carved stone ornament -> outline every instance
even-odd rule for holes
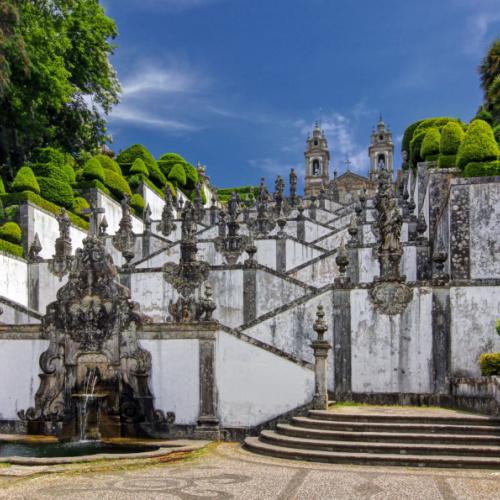
[[[130,196],[125,195],[122,200],[121,204],[122,210],[122,217],[119,223],[119,228],[115,235],[113,236],[112,241],[114,247],[121,252],[128,264],[134,256],[134,252],[135,236],[132,227],[132,219],[130,213]]]
[[[176,227],[174,222],[174,211],[172,194],[169,186],[166,186],[165,191],[165,203],[162,210],[161,221],[157,225],[157,230],[159,230],[163,236],[167,237],[174,231]]]
[[[392,315],[401,314],[406,308],[413,296],[413,289],[404,283],[391,281],[392,282],[379,282],[370,292],[370,298],[376,308],[383,314]]]
[[[49,271],[58,276],[59,280],[70,271],[72,260],[72,246],[70,234],[70,227],[71,225],[70,220],[64,208],[62,208],[60,213],[57,217],[59,228],[59,236],[55,242],[55,253],[52,260],[49,263]]]

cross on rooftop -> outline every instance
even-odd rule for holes
[[[350,169],[351,161],[347,158],[344,162],[344,163],[346,166],[346,170],[349,171]]]
[[[83,214],[89,214],[89,227],[88,236],[98,236],[98,215],[105,212],[104,208],[98,207],[92,203],[88,209],[84,209],[80,212]]]

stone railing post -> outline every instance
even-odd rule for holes
[[[314,323],[313,328],[319,337],[310,343],[314,351],[315,365],[315,392],[313,400],[313,408],[319,410],[326,410],[328,406],[327,370],[327,360],[328,352],[331,348],[331,346],[323,337],[328,327],[328,326],[324,319],[324,310],[322,305],[319,305],[317,309],[317,317]]]

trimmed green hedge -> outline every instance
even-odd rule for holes
[[[439,168],[454,168],[456,165],[456,156],[455,154],[449,155],[445,155],[441,154],[438,160],[438,164]]]
[[[480,364],[481,374],[484,376],[500,376],[500,352],[496,353],[485,353],[480,355]]]
[[[22,235],[20,226],[14,222],[5,222],[0,228],[0,238],[11,243],[16,244],[20,244],[22,239]]]
[[[40,195],[45,199],[58,205],[69,209],[73,209],[74,199],[73,188],[67,182],[59,180],[55,178],[45,177],[39,177],[38,181],[40,188]]]
[[[471,162],[467,164],[464,170],[464,177],[495,176],[500,175],[500,161],[492,161],[490,162]]]
[[[69,183],[73,183],[75,179],[75,174],[73,170],[69,165],[62,167],[54,164],[46,163],[36,163],[30,165],[31,168],[37,179],[41,177],[55,179],[61,182]]]
[[[65,153],[57,149],[50,147],[45,147],[43,148],[38,148],[34,151],[33,156],[33,163],[37,163],[50,164],[61,167],[66,164],[67,161]]]
[[[93,159],[98,160],[101,165],[104,169],[112,170],[118,174],[122,175],[122,171],[119,164],[114,160],[108,156],[101,154],[97,154],[99,155],[94,156]]]
[[[137,158],[132,165],[129,171],[129,174],[140,174],[148,178],[149,174],[149,173],[147,168],[144,162],[141,158]]]
[[[137,158],[141,158],[144,162],[149,172],[149,177],[154,184],[161,189],[165,186],[167,179],[160,169],[156,161],[149,151],[144,146],[139,144],[135,144],[126,149],[119,154],[116,160],[122,168],[125,174],[128,174],[133,163]]]
[[[0,176],[0,194],[5,194],[6,190],[5,191],[5,186],[2,178]]]
[[[420,120],[413,123],[407,127],[405,131],[403,136],[402,143],[401,151],[405,151],[408,153],[408,157],[409,157],[410,151],[410,143],[413,136],[415,130],[418,126],[423,120]]]
[[[456,155],[456,154],[463,139],[465,134],[462,128],[458,123],[454,122],[448,122],[443,128],[441,132],[441,138],[440,142],[439,149],[440,154],[445,155]]]
[[[160,168],[166,177],[169,178],[170,173],[175,165],[182,165],[186,176],[186,180],[182,187],[189,191],[194,189],[199,179],[198,172],[196,168],[188,162],[181,156],[175,153],[166,153],[162,155],[158,161]]]
[[[84,180],[78,183],[78,189],[81,191],[85,191],[96,188],[101,190],[101,191],[109,196],[113,196],[112,195],[109,189],[100,181],[96,179],[91,179],[93,180]]]
[[[90,206],[88,202],[85,198],[81,197],[75,197],[73,207],[74,211],[78,214],[81,214],[82,210],[90,208]]]
[[[168,180],[171,181],[174,186],[186,186],[186,173],[184,169],[182,164],[175,164],[170,171],[168,175]]]
[[[410,143],[410,155],[409,157],[410,161],[410,165],[415,168],[419,162],[424,161],[420,154],[421,150],[422,143],[426,134],[425,130],[419,133],[414,135]]]
[[[132,192],[125,178],[115,172],[108,170],[104,170],[104,177],[105,175],[104,184],[114,196],[120,199],[125,195],[131,196]]]
[[[104,182],[105,180],[105,170],[100,162],[96,158],[92,158],[87,161],[85,165],[82,173],[82,177],[87,180],[91,180],[95,179]]]
[[[14,244],[2,239],[0,239],[0,251],[1,251],[12,254],[12,255],[20,257],[24,257],[24,252],[23,247],[17,244]]]
[[[31,168],[27,166],[24,166],[20,168],[15,177],[12,184],[11,189],[16,192],[21,192],[28,191],[32,192],[36,194],[40,194],[40,187],[34,174]]]
[[[130,205],[134,210],[140,214],[144,211],[145,205],[144,199],[141,195],[136,193],[137,194],[133,194],[130,200]]]
[[[463,140],[457,152],[457,165],[463,170],[469,162],[487,162],[498,159],[499,153],[499,149],[494,137],[492,129],[489,124],[482,120],[473,120],[470,124]]]
[[[61,210],[60,207],[49,201],[30,191],[24,191],[24,192],[4,194],[6,195],[0,195],[0,197],[6,207],[12,205],[28,201],[49,212],[55,215],[59,215]],[[73,224],[85,230],[89,228],[88,222],[79,216],[71,212],[68,212],[68,216]]]
[[[440,145],[441,135],[437,127],[429,127],[421,144],[420,157],[424,158],[425,161],[432,161],[436,159],[439,154],[439,149]]]
[[[500,148],[500,122],[499,124],[495,126],[493,130],[496,141]]]

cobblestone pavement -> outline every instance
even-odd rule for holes
[[[17,499],[141,499],[179,499],[183,500],[208,499],[306,499],[310,500],[339,499],[496,499],[500,498],[500,471],[491,471],[354,466],[323,464],[275,459],[252,454],[231,443],[224,443],[207,453],[191,461],[166,464],[156,464],[125,470],[112,470],[88,473],[63,472],[47,473],[52,469],[32,470],[38,474],[26,477],[26,467],[0,468],[0,498]]]

